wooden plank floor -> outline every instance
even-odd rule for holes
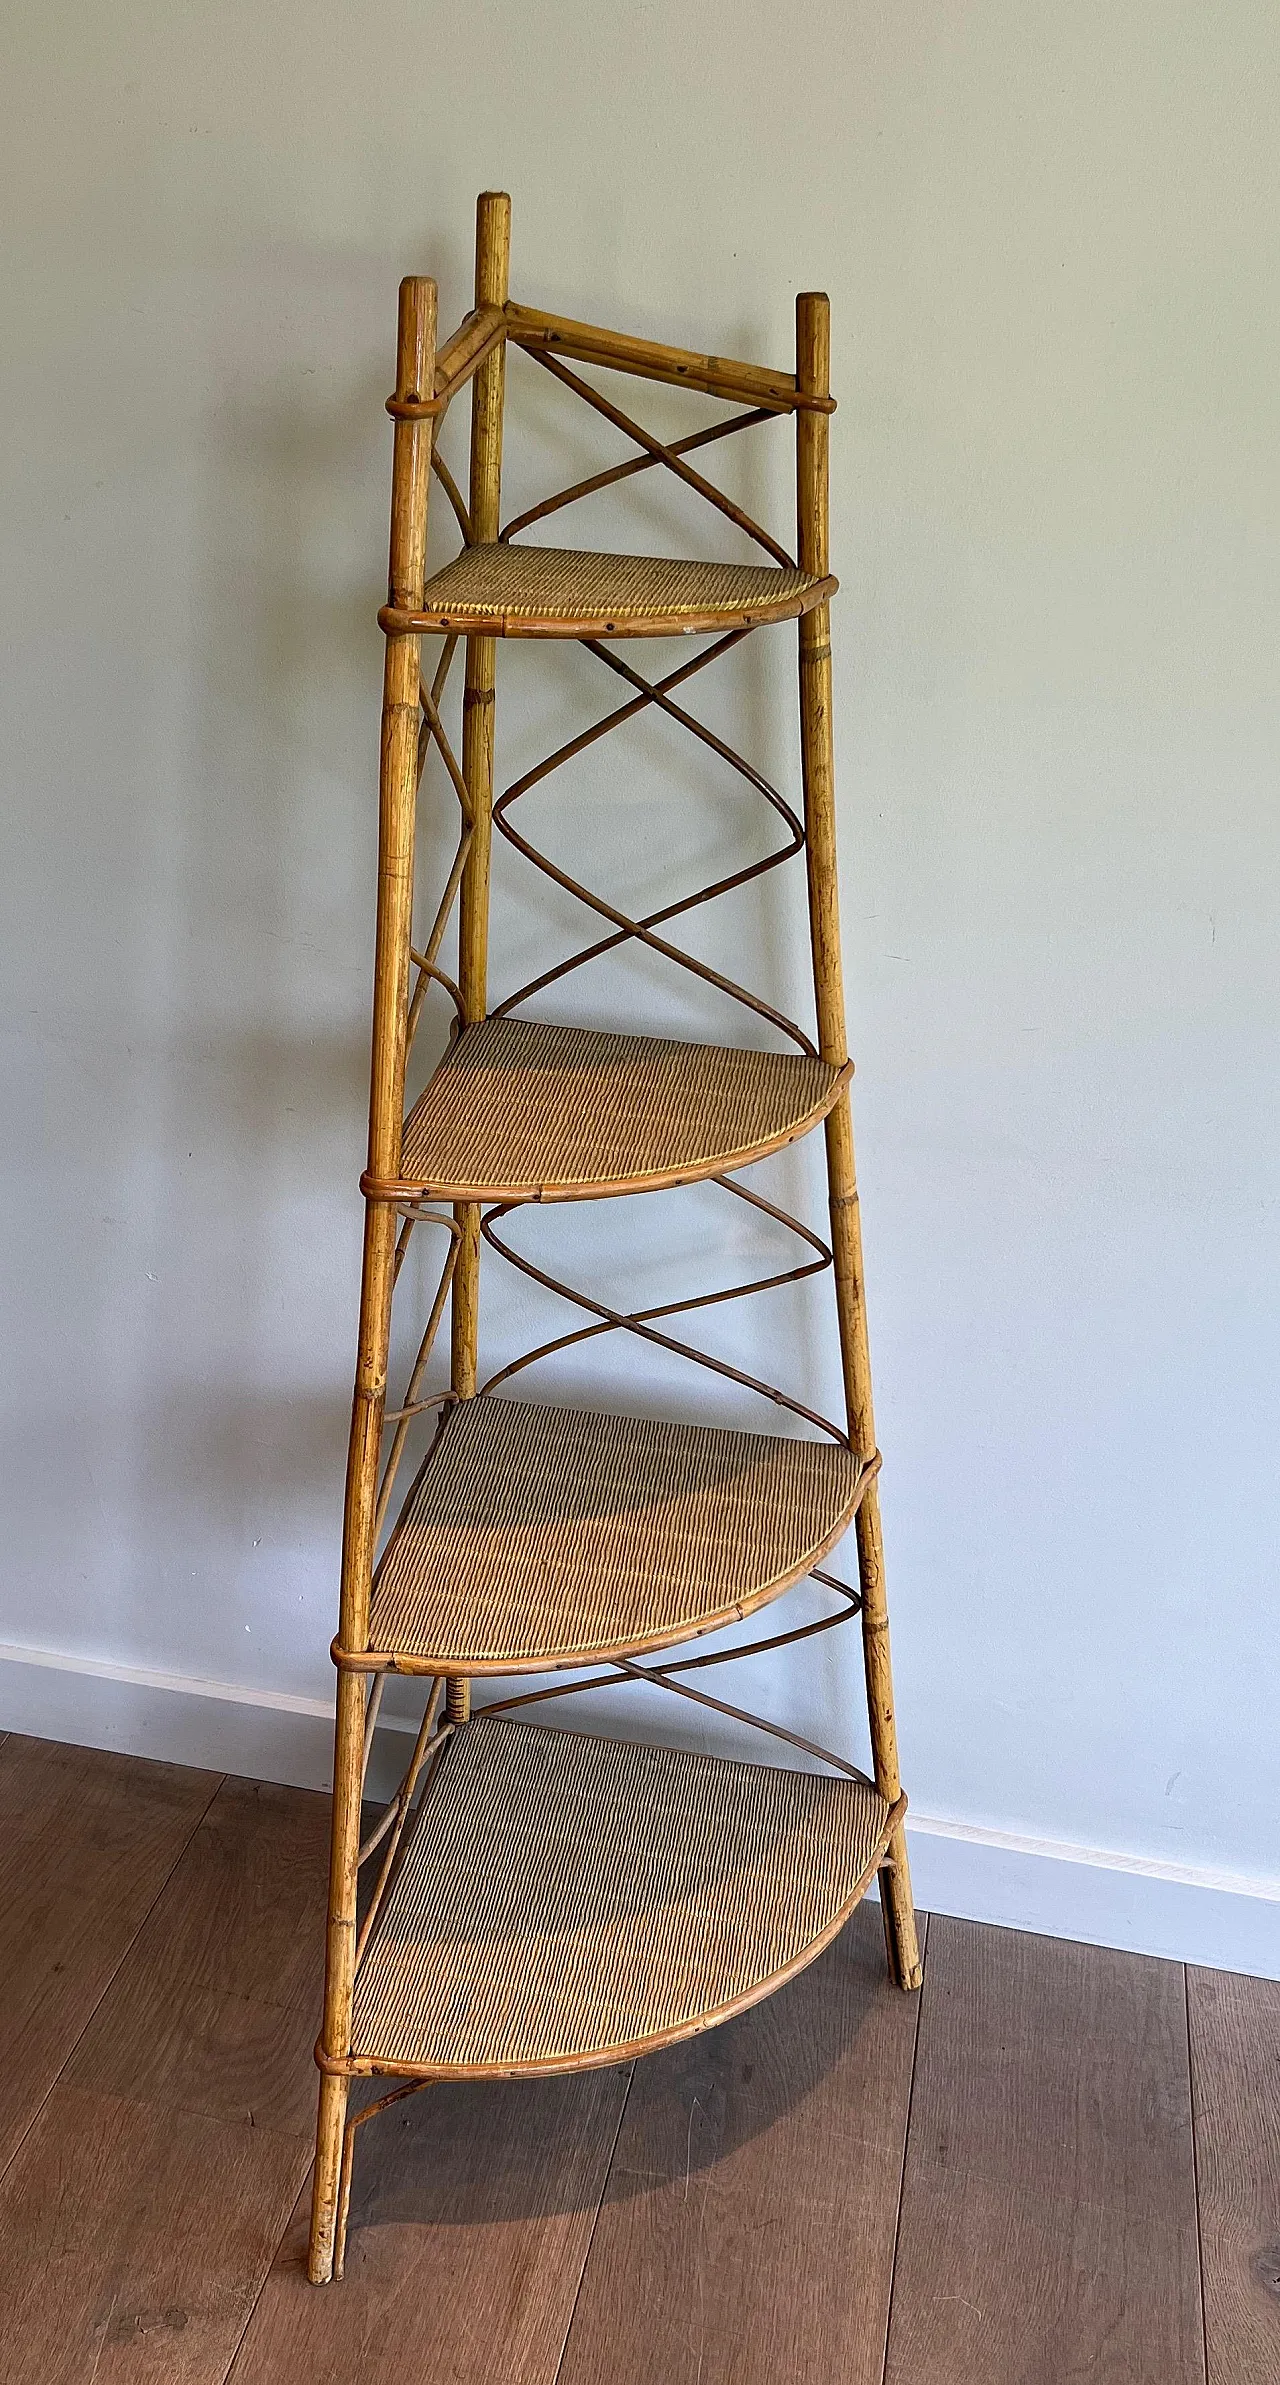
[[[1203,2276],[1208,2385],[1253,2385],[1262,2378],[1280,2379],[1280,1983],[1189,1968],[1187,1976]]]
[[[1203,2367],[1185,1988],[1182,1967],[938,1917],[931,1926],[930,1967],[911,2111],[887,2376],[890,2385],[987,2385],[987,2380],[1097,2380],[1099,2385],[1202,2385]]]
[[[471,2385],[1071,2385],[1273,2385],[1280,2377],[1280,1986],[935,1917],[927,1927],[922,1997],[889,1989],[874,1906],[786,1991],[724,2028],[629,2069],[520,2086],[428,2090],[362,2131],[345,2283],[316,2293],[303,2276],[328,1808],[313,1795],[10,1737],[0,1751],[0,2377],[9,2385],[307,2385],[427,2377]]]

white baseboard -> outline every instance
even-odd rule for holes
[[[253,1688],[0,1643],[0,1729],[326,1792],[332,1781],[333,1701]],[[389,1795],[404,1768],[400,1734],[415,1727],[389,1716],[371,1764],[371,1793]]]
[[[1222,1969],[1280,1979],[1280,1880],[1243,1876],[985,1829],[908,1812],[908,1841],[916,1903],[928,1911]]]
[[[923,1910],[1230,1970],[1280,1978],[1280,1879],[1256,1878],[1045,1840],[910,1813],[908,1833],[916,1901]],[[330,1786],[333,1706],[328,1700],[253,1689],[0,1643],[0,1729],[316,1789]],[[403,1764],[402,1737],[413,1725],[392,1716],[379,1731],[372,1784],[375,1794],[389,1794]]]

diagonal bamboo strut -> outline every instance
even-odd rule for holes
[[[794,568],[794,560],[763,527],[711,483],[684,462],[677,450],[656,438],[546,350],[530,350],[536,362],[644,449],[653,462],[665,466],[763,549],[783,568]]]
[[[483,1387],[487,1393],[540,1359],[614,1331],[642,1328],[664,1318],[731,1302],[802,1281],[824,1271],[833,1262],[830,1248],[799,1219],[727,1176],[708,1179],[776,1221],[807,1243],[818,1254],[815,1259],[765,1277],[624,1314],[600,1308],[557,1279],[536,1270],[509,1249],[492,1230],[494,1221],[509,1215],[516,1204],[499,1205],[487,1213],[481,1230],[485,1239],[509,1261],[566,1300],[594,1311],[600,1321],[533,1347],[487,1379]],[[807,1409],[797,1409],[844,1446],[848,1446],[845,1430]],[[693,1361],[716,1367],[719,1363],[668,1337],[663,1338],[666,1348]],[[752,1377],[738,1376],[738,1380],[768,1398],[793,1406],[776,1388]]]
[[[452,1289],[461,1238],[461,1230],[453,1218],[439,1213],[433,1213],[422,1221],[439,1225],[447,1230],[451,1238],[449,1253],[443,1268],[400,1409],[393,1413],[396,1427],[378,1492],[374,1523],[374,1542],[380,1537],[413,1416],[421,1411],[418,1396],[434,1346],[445,1305]],[[393,1421],[390,1415],[383,1422]]]
[[[840,1627],[860,1612],[861,1595],[815,1567],[810,1577],[839,1592],[849,1603],[844,1610],[790,1630],[688,1658],[664,1660],[663,1673],[672,1674],[745,1660],[820,1635]],[[499,1701],[486,1702],[485,1712],[510,1712],[521,1706],[569,1696],[616,1681],[615,1672],[606,1672],[507,1697]]]
[[[445,1687],[444,1681],[436,1677],[428,1697],[426,1709],[404,1774],[395,1792],[370,1832],[361,1843],[358,1854],[358,1865],[362,1868],[401,1816],[405,1815],[426,1754],[434,1747],[433,1726],[438,1718]],[[385,1669],[372,1677],[380,1689],[384,1688],[389,1672]],[[372,1738],[372,1726],[367,1733],[366,1769]],[[449,1727],[445,1725],[441,1735],[441,1745]],[[371,1698],[371,1710],[376,1702]]]
[[[340,2282],[344,2274],[346,2240],[348,2228],[353,2167],[355,2133],[360,2126],[408,2096],[418,2093],[435,2082],[428,2080],[413,2080],[363,2106],[347,2120],[344,2133],[339,2179],[336,2237],[332,2275],[335,2282]]]
[[[751,634],[737,629],[657,683],[652,683],[594,639],[581,641],[596,658],[641,691],[633,701],[621,706],[542,761],[505,791],[494,806],[495,825],[529,862],[588,906],[619,922],[614,933],[578,950],[525,983],[495,1007],[494,1015],[506,1015],[538,991],[633,939],[643,942],[776,1025],[810,1057],[815,1047],[800,1026],[770,1004],[653,933],[654,927],[687,913],[767,874],[804,849],[803,824],[786,799],[748,762],[682,707],[671,703],[669,691]],[[507,813],[517,800],[563,764],[652,704],[656,705],[719,756],[750,784],[782,819],[788,830],[788,841],[757,860],[635,920],[595,895],[557,866],[512,826]]]
[[[875,1786],[868,1776],[845,1758],[776,1723],[668,1677],[670,1668],[642,1666],[624,1656],[616,1660],[619,1671],[630,1678],[647,1681],[674,1694],[718,1712],[784,1742],[837,1769],[868,1787]]]
[[[476,540],[469,511],[453,476],[438,450],[433,448],[432,469],[440,480],[457,520],[466,546],[474,545]]]
[[[369,1762],[386,1679],[386,1675],[379,1675],[374,1680],[367,1703],[362,1760],[362,1787],[367,1778]]]
[[[621,1655],[611,1660],[610,1670],[591,1677],[485,1704],[485,1714],[504,1713],[551,1698],[565,1697],[628,1680],[642,1681],[711,1710],[791,1746],[869,1787],[876,1786],[867,1775],[843,1756],[767,1718],[674,1679],[675,1672],[694,1669],[695,1665],[734,1661],[759,1653],[762,1648],[783,1645],[835,1628],[852,1619],[858,1610],[856,1602],[847,1611],[774,1639],[684,1662],[643,1665]]]
[[[814,1042],[793,1019],[755,993],[677,946],[571,876],[514,829],[506,813],[515,800],[568,759],[655,701],[732,764],[788,822],[792,839],[762,860],[654,914],[656,920],[685,913],[783,863],[802,847],[801,825],[784,798],[709,730],[667,700],[666,689],[717,657],[749,632],[734,631],[663,682],[651,685],[590,639],[582,642],[644,691],[637,698],[559,750],[504,793],[494,807],[494,818],[503,835],[544,875],[602,917],[612,921],[619,933],[582,950],[522,987],[498,1006],[497,1015],[505,1014],[535,991],[621,943],[634,939],[779,1029],[809,1057],[816,1056]]]
[[[429,1756],[433,1765],[451,1729],[449,1723],[435,1728],[445,1693],[445,1682],[437,1679],[429,1697],[404,1778],[383,1819],[385,1824],[390,1818],[391,1838],[356,1945],[354,1968],[358,1970],[395,1865],[416,1788]],[[378,1844],[384,1832],[380,1827],[358,1851],[358,1863],[362,1863]]]
[[[406,1044],[411,1051],[429,982],[440,982],[452,996],[460,1016],[463,999],[454,981],[436,964],[439,948],[460,889],[472,843],[473,818],[469,794],[441,720],[438,706],[459,641],[454,635],[446,638],[431,688],[420,676],[418,697],[422,715],[418,738],[417,783],[420,790],[428,749],[433,742],[440,752],[458,799],[462,818],[462,831],[424,952],[411,947],[411,958],[419,973],[409,1007]]]
[[[846,1431],[778,1387],[659,1331],[644,1320],[645,1314],[669,1314],[731,1298],[745,1296],[757,1286],[738,1287],[724,1293],[698,1297],[649,1312],[624,1313],[557,1279],[502,1241],[494,1229],[495,1220],[503,1220],[517,1204],[501,1204],[486,1212],[481,1228],[482,1237],[519,1271],[569,1303],[600,1319],[604,1330],[622,1330],[738,1384],[813,1425],[846,1449],[849,1445]],[[552,1342],[509,1365],[485,1385],[487,1391],[551,1349],[567,1345]],[[807,1265],[789,1277],[768,1279],[772,1282],[793,1280],[818,1270]],[[817,1240],[798,1224],[795,1229],[811,1241]],[[590,1334],[567,1337],[568,1341],[591,1338]]]
[[[773,418],[771,411],[757,408],[670,443],[662,454],[646,453],[596,473],[542,501],[508,523],[500,533],[500,543],[508,543],[522,530],[581,499],[663,463],[667,456],[678,457]]]

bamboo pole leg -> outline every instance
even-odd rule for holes
[[[400,1165],[411,944],[419,708],[420,640],[404,633],[388,637],[384,676],[379,803],[379,861],[370,1092],[369,1173],[376,1180],[394,1179]],[[360,1322],[344,1513],[339,1635],[342,1648],[361,1654],[367,1647],[378,1472],[385,1401],[396,1223],[391,1205],[372,1198],[366,1208]],[[358,1673],[339,1670],[322,2049],[330,2062],[350,2055],[366,1692]],[[395,428],[389,577],[393,603],[409,608],[422,604],[432,426],[426,420],[400,418]],[[308,2275],[318,2285],[332,2278],[347,2083],[327,2070],[321,2077]],[[435,282],[412,276],[400,285],[396,397],[415,400],[433,389],[436,312]]]
[[[308,2279],[313,2286],[330,2283],[334,2274],[338,2203],[350,2082],[343,2076],[323,2074],[321,2080],[308,2267]]]
[[[810,920],[819,1047],[824,1060],[841,1067],[848,1058],[838,908],[829,606],[823,604],[799,622],[800,719]],[[876,1446],[851,1114],[847,1090],[827,1117],[825,1129],[837,1309],[851,1446],[866,1459]],[[877,1482],[872,1481],[859,1509],[856,1524],[868,1714],[877,1789],[890,1805],[901,1796]],[[797,413],[798,558],[803,570],[825,577],[829,569],[829,416],[815,409]],[[920,1986],[921,1972],[904,1832],[898,1827],[880,1883],[891,1976],[906,1990]],[[829,396],[830,315],[827,297],[810,292],[797,300],[797,386],[814,397]]]
[[[478,1342],[478,1302],[481,1210],[477,1202],[454,1203],[453,1215],[460,1232],[451,1291],[451,1388],[461,1398],[474,1397],[477,1386]]]
[[[473,836],[461,887],[458,979],[467,1023],[477,1023],[486,1017],[489,898],[494,778],[496,639],[478,635],[467,638],[461,766],[471,806]],[[472,532],[477,543],[496,541],[500,527],[500,495],[506,348],[500,343],[480,364],[473,379],[469,503]],[[461,1203],[453,1211],[461,1232],[451,1298],[451,1387],[460,1398],[474,1397],[477,1383],[479,1310],[480,1210],[476,1203]],[[508,194],[488,192],[477,200],[475,291],[476,309],[507,304],[509,278],[511,203]],[[453,1721],[465,1721],[469,1712],[469,1684],[450,1682],[448,1712]]]
[[[865,1521],[860,1510],[857,1526],[859,1575],[863,1590],[863,1646],[867,1696],[877,1785],[887,1802],[895,1802],[900,1793],[887,1609],[882,1589],[874,1601],[868,1597],[868,1585],[877,1580],[883,1586],[883,1550],[878,1502],[874,1482],[863,1505],[872,1509]],[[878,1877],[888,1963],[895,1982],[905,1990],[917,1989],[923,1981],[904,1829],[900,1823],[886,1850],[887,1859]]]
[[[860,1222],[850,1108],[847,1092],[827,1120],[826,1132],[836,1290],[851,1438],[859,1453],[870,1456],[876,1445],[866,1313]],[[862,1606],[861,1625],[869,1725],[877,1790],[891,1806],[901,1795],[878,1480],[873,1480],[860,1506],[855,1527]],[[899,1824],[879,1880],[889,1966],[896,1983],[907,1990],[919,1987],[922,1978],[905,1836]]]

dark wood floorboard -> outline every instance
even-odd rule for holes
[[[1280,1985],[934,1918],[921,2001],[889,1989],[874,1908],[791,1987],[729,2026],[627,2071],[489,2088],[430,2090],[370,2124],[360,2141],[346,2281],[316,2293],[304,2276],[328,1819],[324,1798],[12,1736],[0,1739],[0,2164],[0,2378],[4,2385],[264,2385],[554,2385],[1192,2385],[1280,2385]]]
[[[0,2168],[18,2146],[219,1785],[220,1775],[9,1735],[0,1751]]]
[[[0,2214],[0,2368],[6,2385],[107,2385],[110,2379],[173,2379],[176,2385],[221,2385],[289,2217],[310,2159],[315,2087],[310,2052],[317,2022],[328,1802],[308,1793],[228,1781],[210,1804],[6,2176]]]
[[[934,1916],[931,1928],[903,2193],[887,2369],[891,2385],[1203,2385],[1204,2378],[1184,1984],[1181,1966]]]
[[[1191,1968],[1187,1979],[1204,2288],[1208,2385],[1274,2385],[1280,2378],[1280,1983]]]
[[[305,2189],[233,2370],[233,2385],[379,2385],[418,2378],[456,2385],[553,2385],[627,2093],[629,2073],[615,2070],[537,2082],[429,2089],[370,2122],[359,2138],[344,2281],[316,2291],[304,2279],[310,2190]]]
[[[6,2385],[221,2385],[294,2197],[308,2151],[296,2138],[58,2084],[0,2186],[0,2372]]]
[[[839,2385],[881,2385],[898,2207],[919,2002],[889,1985],[879,1909],[862,1907],[832,1949],[777,1995],[727,2025],[638,2065],[561,2371],[561,2385],[776,2385],[784,2379],[839,2380]]]
[[[311,2056],[319,2024],[329,1800],[313,1793],[229,1779],[219,1791],[70,2062],[66,2077],[78,2086],[309,2138],[314,2125],[317,2076]]]

